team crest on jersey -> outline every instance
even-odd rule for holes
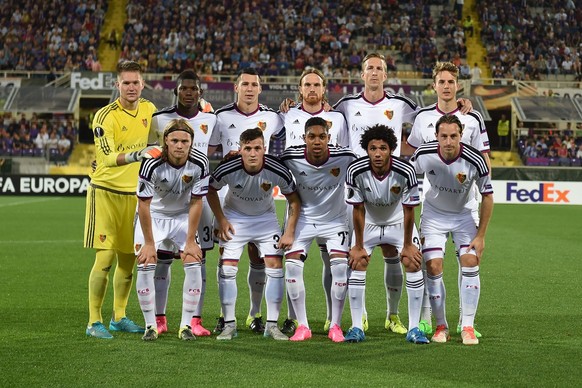
[[[201,124],[200,126],[200,130],[205,134],[209,133],[208,132],[208,125],[206,124]]]
[[[125,132],[129,129],[125,126],[122,126],[122,130],[121,128],[122,132]]]
[[[191,182],[193,178],[192,176],[184,175],[183,177],[182,175],[182,179],[185,183],[189,183]]]
[[[102,243],[105,242],[106,238],[106,235],[104,234],[100,234],[99,237],[99,239]]]
[[[393,117],[394,111],[392,110],[386,110],[384,113],[384,115],[389,119],[387,120],[391,120]]]
[[[326,120],[327,126],[327,128],[328,130],[332,128],[333,124],[333,122],[328,120]]]
[[[142,244],[135,244],[134,249],[135,252],[139,252],[141,250]]]
[[[396,194],[394,195],[399,195],[401,193],[402,189],[399,185],[395,185],[390,188],[391,193]]]
[[[148,120],[146,119],[142,119],[142,124],[145,125],[143,126],[147,128],[148,126]]]
[[[260,187],[266,192],[270,190],[272,186],[272,183],[267,181],[266,181],[262,183]]]
[[[340,173],[340,168],[338,167],[334,168],[333,167],[330,171],[330,172],[334,177],[338,177]]]
[[[456,177],[458,181],[462,184],[466,181],[467,177],[466,173],[462,172],[461,172],[457,174],[456,173]]]
[[[104,129],[100,127],[96,127],[94,130],[94,135],[96,138],[100,138],[104,136],[105,134]]]
[[[267,123],[263,121],[259,121],[257,124],[257,127],[261,129],[264,132],[265,131],[267,127]]]

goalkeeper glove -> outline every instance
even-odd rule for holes
[[[150,159],[159,157],[162,153],[162,148],[158,146],[149,146],[139,151],[135,151],[130,153],[125,154],[125,160],[127,164],[140,161],[145,158],[146,159]]]

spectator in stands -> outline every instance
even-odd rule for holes
[[[471,83],[475,85],[479,85],[483,82],[481,81],[482,71],[476,61],[471,71]]]
[[[31,137],[29,132],[27,132],[21,137],[20,142],[21,150],[32,150],[36,147]]]
[[[0,151],[2,151],[2,153],[9,153],[12,151],[13,145],[13,141],[12,137],[8,131],[6,129],[2,128],[0,131]]]
[[[45,150],[45,148],[47,145],[49,138],[48,129],[46,125],[47,124],[45,124],[41,126],[41,127],[38,134],[34,140],[34,145],[35,143],[37,149]]]
[[[573,74],[573,61],[570,55],[567,55],[564,59],[561,64],[561,73],[564,74]]]
[[[468,32],[469,34],[470,32],[470,37],[473,37],[474,33],[474,28],[472,19],[470,15],[467,15],[463,23],[463,29],[465,33],[466,36]]]
[[[568,149],[566,145],[564,143],[557,151],[557,157],[558,155],[560,165],[565,166],[570,166],[571,161],[570,160],[570,154]]]
[[[59,139],[57,135],[57,131],[54,129],[50,132],[48,141],[46,143],[46,149],[49,154],[51,149],[58,150],[58,141]]]
[[[539,147],[539,150],[540,148],[542,154],[541,156],[545,156],[546,155],[548,151],[548,147],[546,142],[546,138],[543,136],[539,136],[537,141],[536,144],[536,148]],[[538,156],[540,156],[539,153],[538,152]]]
[[[455,0],[455,4],[454,9],[456,14],[457,20],[462,20],[462,13],[464,4],[464,0]]]
[[[466,60],[461,60],[461,64],[459,67],[459,78],[462,79],[471,79],[471,69],[467,63]]]
[[[537,157],[538,153],[538,152],[536,149],[535,141],[533,140],[529,140],[526,147],[525,148],[523,155],[526,159],[530,157]]]
[[[59,164],[65,164],[68,159],[71,150],[72,144],[70,140],[65,136],[61,136],[57,143],[58,152],[59,156]]]
[[[511,144],[510,135],[510,123],[507,118],[506,114],[502,114],[498,122],[497,127],[497,132],[499,141],[498,145],[500,150],[508,150]]]
[[[554,75],[556,78],[559,72],[558,65],[556,58],[556,56],[552,55],[548,57],[547,66],[547,76]]]
[[[577,151],[576,152],[575,157],[579,159],[582,159],[582,144],[580,144]]]

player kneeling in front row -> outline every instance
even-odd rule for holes
[[[402,287],[402,277],[401,260],[406,269],[406,286],[408,295],[409,327],[407,338],[409,342],[424,344],[430,342],[418,328],[424,290],[424,281],[421,269],[422,255],[415,243],[419,243],[418,233],[414,224],[415,220],[414,208],[419,205],[420,201],[415,170],[407,161],[391,156],[398,143],[393,130],[387,126],[378,124],[367,129],[361,137],[360,145],[369,154],[350,164],[346,178],[346,203],[353,205],[354,245],[350,251],[350,266],[352,270],[348,282],[348,288],[353,327],[349,329],[345,337],[345,342],[362,342],[365,338],[362,322],[367,267],[374,247],[379,246],[385,259],[393,267],[387,274],[392,274],[386,288],[388,307],[387,326],[398,324],[402,326],[398,314],[398,308]]]
[[[430,184],[425,196],[421,218],[421,233],[423,240],[423,253],[427,268],[427,286],[432,308],[437,324],[437,328],[431,342],[445,343],[450,337],[445,311],[445,303],[446,295],[443,280],[443,259],[447,238],[450,233],[460,257],[462,275],[461,286],[462,312],[462,340],[464,345],[474,345],[479,343],[473,327],[480,294],[479,266],[485,246],[485,235],[493,210],[493,192],[488,167],[482,154],[476,149],[467,144],[461,142],[462,132],[462,124],[455,115],[444,115],[435,123],[437,140],[420,145],[410,160],[418,173],[425,173]],[[482,196],[478,226],[476,226],[472,214],[476,199],[471,188],[474,181]]]
[[[277,158],[265,154],[264,136],[260,128],[252,128],[244,131],[240,136],[240,144],[239,155],[220,164],[211,175],[208,197],[208,202],[217,220],[220,251],[219,272],[219,294],[225,325],[217,340],[230,340],[237,336],[235,309],[237,294],[236,276],[238,271],[238,264],[245,245],[251,243],[257,245],[260,257],[264,258],[267,278],[265,289],[265,296],[267,307],[267,321],[264,332],[264,337],[271,337],[276,340],[289,340],[279,329],[277,323],[284,292],[284,275],[282,263],[283,251],[293,244],[297,219],[301,204],[291,173]],[[274,186],[278,186],[289,202],[287,224],[283,235],[277,218],[273,194]],[[222,208],[217,193],[224,186],[229,186]]]
[[[202,252],[195,239],[202,210],[202,198],[207,194],[208,186],[209,163],[206,156],[192,147],[194,132],[185,120],[175,119],[170,122],[164,131],[163,140],[163,152],[160,158],[144,160],[140,168],[137,192],[139,220],[136,224],[134,240],[138,265],[136,286],[139,301],[147,326],[142,340],[155,340],[158,336],[155,312],[155,293],[154,278],[158,251],[170,254],[179,250],[184,267],[185,275],[183,289],[182,317],[178,336],[183,340],[192,340],[196,338],[190,325],[194,311],[200,300],[202,284],[201,264]]]

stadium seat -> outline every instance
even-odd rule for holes
[[[26,157],[30,157],[34,156],[34,149],[23,149],[21,153],[21,156]]]
[[[558,166],[559,164],[559,160],[558,158],[550,157],[548,161],[548,165],[551,166]]]
[[[576,167],[578,167],[582,166],[582,159],[578,158],[572,158],[571,162],[571,166]]]
[[[526,159],[526,165],[533,166],[549,166],[549,158],[541,157],[531,157]]]
[[[57,149],[53,148],[52,148],[50,149],[49,150],[49,160],[52,161],[57,161],[59,158],[59,153]]]

